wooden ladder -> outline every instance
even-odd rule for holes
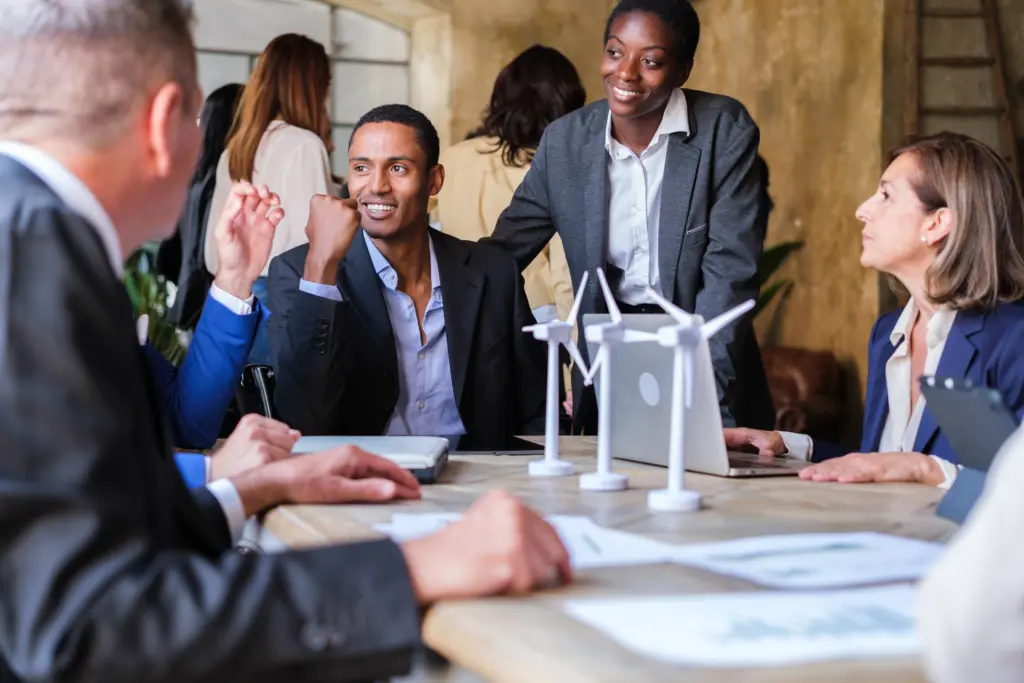
[[[1021,177],[1014,121],[1004,68],[996,0],[909,0],[913,29],[908,36],[910,56],[906,114],[904,124],[906,135],[928,134],[944,130],[959,132],[976,137],[996,149],[1008,163],[1017,179]]]

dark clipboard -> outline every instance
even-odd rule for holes
[[[1005,404],[1001,395],[997,390],[975,384],[968,380],[934,377],[920,377],[920,385],[927,407],[938,423],[963,468],[948,492],[939,503],[936,514],[962,525],[983,490],[988,470],[1002,446],[1018,427],[1017,419]]]

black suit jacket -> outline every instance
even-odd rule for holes
[[[234,553],[221,507],[206,489],[191,495],[175,468],[170,437],[135,332],[130,304],[93,226],[72,211],[38,178],[8,157],[0,158],[0,372],[0,656],[20,679],[96,682],[319,680],[364,680],[404,671],[419,637],[419,619],[403,559],[394,543],[378,542],[271,556]]]
[[[729,97],[686,89],[690,134],[676,133],[669,137],[664,174],[659,227],[659,266],[662,294],[678,306],[710,319],[759,294],[758,266],[766,228],[767,208],[762,200],[765,179],[757,160],[759,130],[741,103]],[[584,271],[608,267],[609,200],[608,155],[605,145],[608,105],[604,99],[557,120],[546,129],[531,166],[508,208],[500,217],[493,236],[486,240],[510,252],[524,269],[556,232],[562,240],[574,285],[577,290]],[[757,343],[748,317],[718,333],[709,343],[718,387],[723,424],[773,429],[774,412]],[[583,390],[581,374],[574,372],[574,426],[596,432],[596,402],[592,388]],[[597,278],[591,277],[583,296],[580,314],[607,312]]]
[[[282,419],[305,434],[350,435],[382,435],[394,410],[399,394],[397,350],[381,284],[363,237],[358,234],[339,266],[337,281],[343,299],[342,303],[300,291],[299,286],[309,245],[298,246],[272,260],[268,280],[270,316],[268,329],[276,370],[275,405]],[[514,261],[499,249],[462,240],[430,230],[443,290],[443,306],[454,396],[466,433],[459,445],[465,448],[499,448],[511,434],[543,434],[545,403],[545,347],[521,329],[535,322],[524,292],[522,276]]]

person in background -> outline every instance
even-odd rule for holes
[[[186,198],[185,205],[173,237],[161,245],[157,258],[158,270],[177,286],[176,297],[167,319],[179,328],[194,329],[213,280],[205,265],[205,237],[215,186],[217,164],[225,148],[243,87],[241,84],[233,83],[217,88],[206,99],[198,121],[203,131],[202,147]]]
[[[270,187],[280,198],[284,216],[277,229],[270,255],[253,287],[255,298],[266,301],[266,279],[270,258],[306,242],[305,227],[313,195],[338,195],[338,190],[332,180],[328,153],[331,131],[327,102],[331,80],[330,62],[323,46],[307,37],[295,34],[284,34],[273,39],[263,51],[243,92],[227,146],[217,165],[216,183],[205,240],[205,258],[208,271],[216,276],[219,268],[214,232],[215,222],[223,209],[232,183],[242,181]],[[265,326],[261,324],[248,361],[258,364],[271,364]]]
[[[603,268],[622,313],[657,314],[664,313],[647,291],[649,286],[685,310],[711,319],[758,295],[758,270],[767,216],[762,200],[764,180],[757,162],[760,131],[743,105],[731,97],[682,88],[691,74],[700,35],[700,18],[687,0],[621,0],[611,12],[606,27],[601,71],[606,97],[548,125],[530,167],[489,241],[510,252],[524,269],[556,234],[562,239],[575,291],[585,272]],[[776,418],[749,314],[709,341],[724,425],[772,428]],[[582,373],[573,372],[573,431],[595,434],[598,408],[593,387],[583,388]],[[606,311],[598,280],[592,276],[581,298],[580,316]]]
[[[951,132],[917,139],[896,151],[874,194],[857,209],[856,216],[863,223],[861,264],[887,274],[894,289],[911,295],[903,310],[879,317],[869,339],[867,392],[860,453],[846,454],[836,446],[811,440],[805,435],[744,429],[725,429],[725,441],[730,448],[753,447],[764,455],[788,455],[820,463],[801,470],[800,477],[808,481],[869,482],[915,482],[948,488],[959,474],[956,456],[921,395],[918,381],[921,375],[970,380],[977,385],[997,388],[1018,417],[1024,416],[1024,202],[1010,168],[998,154],[977,140]]]
[[[1003,445],[988,474],[984,491],[963,525],[950,542],[945,552],[926,574],[919,587],[917,619],[927,677],[932,683],[1018,683],[1024,679],[1024,542],[1024,498],[1019,494],[1024,478],[1024,430],[1023,426]]]
[[[480,126],[464,141],[445,149],[439,160],[445,170],[445,183],[438,195],[434,218],[444,232],[466,240],[475,241],[491,235],[500,215],[508,206],[516,189],[525,177],[545,128],[553,121],[582,107],[586,101],[586,92],[572,63],[559,50],[535,44],[520,54],[501,70],[495,81],[488,109]],[[523,271],[526,293],[535,317],[540,323],[567,316],[573,302],[573,290],[561,240],[556,235]]]
[[[163,412],[143,356],[120,274],[124,256],[149,240],[166,238],[180,211],[201,143],[195,119],[201,106],[189,0],[0,0],[0,233],[3,285],[0,289],[0,581],[0,679],[164,683],[169,681],[367,681],[404,675],[421,640],[421,610],[439,600],[524,591],[555,579],[571,580],[569,557],[552,527],[509,494],[492,493],[470,507],[460,521],[433,535],[403,543],[381,540],[268,555],[234,553],[231,542],[248,516],[287,502],[314,504],[420,497],[416,478],[395,464],[350,447],[276,461],[189,493],[175,471]],[[265,187],[239,183],[229,191],[226,213],[233,233],[281,220],[278,198]]]

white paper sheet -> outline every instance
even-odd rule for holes
[[[825,592],[777,592],[571,600],[562,605],[566,613],[637,653],[669,663],[701,667],[738,668],[776,666],[835,659],[872,659],[914,655],[920,650],[914,624],[915,590],[907,584],[884,587]]]
[[[783,535],[755,537],[730,541],[679,546],[674,556],[677,562],[748,580],[761,585],[778,588],[805,589],[837,588],[918,579],[944,550],[941,544],[871,532]]]
[[[573,567],[579,569],[591,567],[616,566],[671,562],[678,547],[649,539],[638,535],[600,527],[584,516],[571,516],[556,515],[545,518],[556,530],[569,552]],[[378,524],[375,528],[399,542],[431,534],[460,518],[459,514],[439,513],[435,514],[395,514],[389,524]]]

